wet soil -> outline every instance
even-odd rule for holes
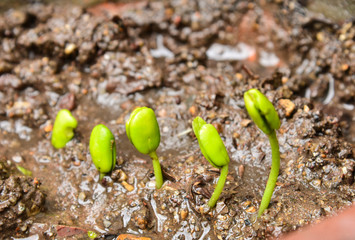
[[[11,170],[7,181],[17,181],[17,185],[30,184],[34,178],[42,183],[34,186],[39,195],[46,196],[44,207],[38,202],[37,215],[29,214],[15,217],[29,225],[0,230],[2,237],[36,236],[40,238],[87,238],[86,231],[95,231],[100,238],[112,239],[121,234],[130,234],[158,239],[260,239],[276,237],[331,215],[352,204],[355,198],[354,172],[355,168],[354,152],[355,134],[354,21],[335,22],[310,11],[296,1],[252,2],[232,1],[202,1],[138,2],[127,4],[103,4],[89,8],[34,4],[7,11],[0,16],[0,159]],[[282,124],[277,134],[280,143],[281,169],[276,188],[269,208],[259,220],[256,216],[271,165],[271,153],[267,137],[259,131],[249,118],[244,106],[243,93],[250,88],[259,88],[278,109]],[[138,106],[148,106],[155,110],[161,130],[161,143],[157,151],[164,171],[165,183],[161,189],[156,190],[150,157],[138,153],[127,139],[124,124],[132,110]],[[191,131],[191,122],[195,116],[201,116],[218,129],[231,158],[230,169],[225,188],[216,207],[208,210],[207,203],[220,172],[211,167],[201,154],[196,139]],[[101,181],[89,154],[88,143],[92,128],[99,123],[109,126],[116,138],[118,159],[115,171]],[[74,137],[64,149],[56,150],[50,144],[51,129],[57,112],[62,108],[70,109],[79,123]],[[31,171],[33,177],[24,177],[14,169],[17,164]],[[3,187],[0,192],[1,207],[6,193]],[[9,186],[6,191],[15,192],[17,188]],[[11,212],[16,204],[5,207]],[[4,222],[4,215],[0,214],[0,222]]]

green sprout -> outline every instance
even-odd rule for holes
[[[271,199],[276,183],[279,172],[280,164],[280,159],[279,146],[275,130],[280,128],[280,122],[279,117],[272,103],[268,100],[266,96],[262,94],[259,90],[255,89],[251,89],[244,93],[244,99],[246,108],[248,113],[257,126],[268,136],[272,152],[272,163],[269,177],[260,206],[258,217],[261,216],[265,209],[267,209]]]
[[[212,209],[215,205],[220,195],[223,190],[224,186],[228,173],[228,165],[230,161],[226,148],[216,129],[213,125],[207,124],[201,117],[196,117],[193,121],[192,126],[195,134],[198,140],[201,151],[204,156],[212,166],[221,169],[220,176],[215,189],[208,203],[208,204]]]
[[[98,237],[96,233],[93,231],[88,231],[87,233],[89,238],[92,239],[94,239]]]
[[[94,164],[100,173],[100,181],[105,175],[105,174],[110,172],[114,169],[116,162],[116,147],[114,135],[112,133],[105,125],[99,124],[94,127],[91,133],[90,140],[90,153]]]
[[[54,147],[58,149],[61,148],[65,147],[66,143],[70,141],[73,138],[74,134],[73,130],[77,127],[77,121],[72,115],[70,111],[66,109],[61,109],[58,113],[55,120],[53,128],[51,142]]]
[[[32,176],[32,172],[29,170],[25,168],[18,165],[16,165],[17,169],[23,174],[27,176]]]
[[[156,188],[160,189],[163,183],[163,178],[161,168],[156,151],[160,143],[160,131],[159,127],[154,111],[150,108],[145,107],[141,107],[134,110],[131,114],[129,119],[126,123],[126,131],[128,138],[138,151],[144,154],[148,154],[152,158],[155,177],[156,179]]]

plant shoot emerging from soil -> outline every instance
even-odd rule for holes
[[[32,172],[29,170],[25,168],[18,165],[16,167],[20,172],[26,176],[32,176]]]
[[[272,103],[268,100],[266,96],[262,94],[259,90],[255,89],[251,89],[244,93],[244,99],[246,108],[248,113],[257,126],[268,136],[272,152],[272,164],[270,173],[261,203],[259,208],[258,217],[261,216],[265,209],[267,209],[271,199],[276,183],[279,172],[280,164],[280,159],[279,146],[275,130],[280,128],[280,122],[279,117]]]
[[[73,130],[77,127],[77,121],[72,115],[70,111],[66,109],[61,109],[58,113],[55,120],[53,128],[52,136],[51,141],[52,145],[57,149],[65,147],[66,143],[70,141],[73,138],[74,134]]]
[[[215,190],[212,195],[208,203],[208,204],[212,209],[215,205],[220,195],[223,190],[224,186],[228,173],[228,165],[230,161],[226,148],[216,129],[213,125],[207,124],[201,117],[196,117],[192,124],[193,130],[196,136],[202,153],[211,165],[222,170],[217,184]]]
[[[105,174],[110,172],[114,169],[116,162],[116,147],[114,135],[112,133],[105,125],[99,124],[94,127],[91,133],[90,140],[90,153],[94,164],[100,173],[100,181],[105,175]]]
[[[161,168],[156,151],[160,143],[160,131],[159,127],[154,111],[150,108],[145,107],[141,107],[134,110],[131,114],[129,119],[126,123],[126,131],[128,138],[138,151],[144,154],[148,154],[152,158],[155,177],[156,179],[156,188],[160,189],[163,183],[163,178]]]
[[[96,233],[92,231],[88,231],[87,233],[89,238],[92,239],[94,239],[98,237]]]

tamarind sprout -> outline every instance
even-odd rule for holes
[[[74,130],[77,126],[77,121],[73,116],[69,110],[65,109],[61,109],[58,113],[55,120],[53,127],[52,135],[51,140],[52,145],[57,149],[65,147],[66,143],[70,141],[73,138],[74,134]]]

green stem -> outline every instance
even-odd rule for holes
[[[101,172],[100,173],[99,180],[101,181],[106,174]]]
[[[264,211],[266,209],[267,209],[269,204],[276,184],[277,178],[279,174],[280,163],[280,159],[279,146],[275,130],[274,129],[270,135],[268,135],[271,148],[272,152],[272,163],[268,181],[263,195],[258,214],[258,217],[260,217]]]
[[[224,165],[221,170],[220,176],[215,189],[208,203],[208,204],[212,209],[216,204],[217,200],[218,200],[220,195],[223,190],[224,186],[228,173],[228,164],[226,165]]]
[[[153,151],[153,152],[149,154],[152,159],[153,163],[154,172],[156,181],[156,188],[158,189],[162,187],[163,183],[163,177],[160,164],[158,158],[158,157],[155,151]]]

